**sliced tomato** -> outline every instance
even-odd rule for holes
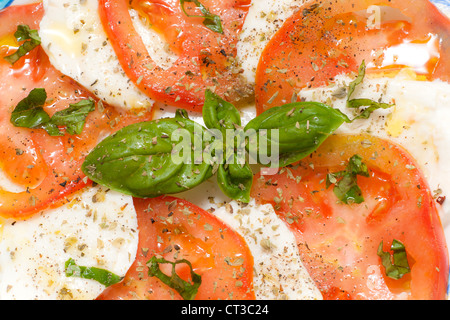
[[[164,1],[160,0],[146,1],[135,0],[131,1],[123,0],[99,0],[99,10],[102,22],[122,66],[129,78],[144,92],[156,101],[166,103],[173,106],[200,111],[204,102],[205,89],[209,88],[230,101],[238,101],[254,90],[245,85],[234,60],[237,51],[236,47],[238,36],[249,8],[251,0],[225,0],[221,1],[203,0],[199,2],[213,14],[219,16],[222,24],[223,34],[210,30],[203,24],[204,18],[200,17],[195,18],[188,16],[184,13],[178,0]],[[172,51],[178,55],[178,59],[167,69],[158,66],[151,58],[140,35],[136,32],[129,11],[131,7],[136,10],[147,19],[154,30],[160,32]],[[185,9],[189,15],[203,15],[194,3],[186,1]]]
[[[450,81],[450,20],[439,12],[437,8],[427,0],[343,0],[323,1],[307,2],[290,18],[285,23],[274,36],[264,50],[257,69],[255,95],[259,114],[269,108],[295,101],[297,93],[304,88],[324,86],[332,82],[336,75],[355,72],[364,59],[370,72],[387,72],[391,74],[407,67],[423,78],[431,80],[438,78],[445,81]]]
[[[399,146],[372,136],[332,136],[312,156],[294,167],[282,169],[276,176],[255,176],[252,196],[262,203],[271,203],[279,215],[296,235],[302,260],[321,291],[325,299],[420,299],[444,299],[446,295],[449,263],[445,239],[438,212],[426,181],[411,156]],[[326,187],[327,174],[341,171],[354,154],[360,155],[369,168],[370,177],[357,177],[365,202],[347,205],[339,201],[333,191],[333,186]],[[383,250],[388,252],[394,239],[404,244],[411,271],[398,280],[388,278],[380,258],[377,254],[378,247],[383,241]]]
[[[255,299],[253,288],[253,258],[244,239],[230,228],[210,213],[186,201],[172,197],[162,197],[151,199],[133,199],[137,214],[139,230],[139,244],[136,259],[124,278],[121,282],[106,289],[97,299],[102,300],[118,300],[141,299],[162,300],[181,299],[180,294],[156,277],[149,277],[147,263],[153,257],[161,257],[168,261],[174,262],[185,259],[192,264],[193,271],[201,276],[201,283],[195,296],[195,300],[250,299]],[[177,264],[176,274],[186,282],[192,282],[190,275],[191,271],[187,264]],[[168,276],[172,275],[171,265],[159,264],[160,270]]]
[[[17,219],[24,219],[42,210],[62,204],[66,197],[90,183],[80,169],[85,157],[100,139],[128,123],[150,119],[146,113],[142,118],[136,116],[120,113],[106,105],[103,111],[98,108],[88,116],[83,132],[79,135],[66,135],[62,137],[51,137],[42,129],[33,129],[14,127],[10,121],[11,113],[17,103],[27,96],[32,89],[45,87],[49,101],[44,108],[50,115],[68,107],[70,103],[75,103],[88,98],[97,99],[70,78],[63,75],[52,66],[44,51],[39,47],[33,50],[13,65],[2,58],[15,51],[19,44],[15,42],[14,34],[19,24],[25,24],[37,29],[43,12],[42,3],[29,5],[10,7],[0,12],[0,76],[0,150],[0,167],[9,180],[21,188],[22,192],[12,192],[0,189],[0,216]]]

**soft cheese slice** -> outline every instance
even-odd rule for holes
[[[232,201],[222,194],[214,178],[210,179],[195,189],[176,195],[193,203],[202,208],[211,212],[241,235],[246,241],[253,255],[254,261],[254,288],[257,299],[264,300],[276,300],[280,299],[297,300],[322,300],[322,295],[309,275],[300,258],[295,237],[283,221],[279,219],[271,205],[257,205],[254,199],[247,205]]]
[[[72,257],[78,265],[100,267],[123,277],[135,259],[138,241],[138,234],[136,214],[131,197],[122,195],[96,186],[78,194],[71,202],[57,209],[50,210],[27,221],[2,221],[0,232],[0,300],[27,300],[94,299],[104,290],[104,286],[95,281],[65,276],[65,262]]]
[[[111,105],[125,109],[148,109],[155,103],[139,90],[129,79],[122,68],[102,26],[98,13],[98,0],[81,1],[77,0],[43,0],[45,13],[40,25],[39,33],[42,40],[42,46],[48,55],[52,64],[61,72],[77,81],[104,101]]]

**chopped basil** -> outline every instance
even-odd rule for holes
[[[54,136],[60,136],[65,135],[59,130],[58,126],[65,126],[68,134],[80,134],[83,129],[87,115],[95,109],[95,102],[91,99],[82,100],[75,104],[70,104],[67,109],[56,112],[51,118],[43,108],[47,98],[46,90],[42,88],[36,88],[31,91],[27,97],[20,101],[13,111],[10,120],[14,126],[34,129],[38,128],[46,130],[49,135]]]
[[[222,24],[221,20],[219,16],[211,13],[208,8],[205,7],[200,1],[196,0],[180,0],[180,4],[183,11],[188,17],[200,17],[204,18],[203,24],[209,29],[215,32],[222,34],[224,33],[223,31]],[[186,12],[185,7],[185,3],[188,2],[193,2],[198,9],[200,10],[203,15],[191,15]]]
[[[94,100],[90,99],[86,99],[79,102],[75,104],[70,104],[68,108],[60,111],[56,112],[51,119],[52,123],[57,126],[65,126],[67,133],[72,135],[77,134],[81,134],[84,126],[87,115],[91,112],[95,110],[95,104]]]
[[[356,79],[350,83],[348,90],[347,101],[347,107],[350,108],[357,109],[363,107],[367,107],[354,119],[352,121],[359,119],[368,119],[373,112],[379,109],[387,109],[393,106],[393,105],[385,103],[377,102],[373,100],[369,99],[350,99],[354,92],[357,86],[361,84],[365,77],[366,72],[366,68],[365,61],[363,60],[358,70],[358,75]]]
[[[403,276],[411,271],[408,263],[407,256],[404,244],[399,241],[394,239],[391,246],[391,250],[393,251],[392,260],[391,257],[391,253],[383,251],[383,242],[380,243],[378,249],[377,254],[381,257],[382,265],[385,267],[386,275],[391,278],[397,280],[402,278]]]
[[[14,110],[11,115],[11,122],[14,126],[18,127],[35,128],[39,128],[46,124],[50,122],[50,116],[44,111],[43,107],[47,98],[46,90],[42,88],[38,88],[31,91],[28,96],[19,102]]]
[[[71,258],[65,262],[65,273],[67,277],[77,277],[96,281],[108,287],[121,281],[123,278],[109,271],[100,268],[92,267],[79,266],[75,263],[74,259]]]
[[[177,291],[181,295],[184,300],[193,300],[198,292],[198,289],[201,284],[201,276],[194,272],[191,263],[187,260],[178,260],[174,262],[168,261],[163,258],[152,257],[147,263],[149,269],[148,274],[151,277],[156,277],[169,287]],[[191,271],[191,279],[192,283],[184,280],[179,277],[175,271],[176,265],[184,263],[188,265]],[[172,264],[172,274],[169,276],[163,273],[160,269],[159,264]]]
[[[365,77],[366,67],[364,59],[358,69],[358,75],[356,79],[350,83],[348,91],[347,99],[349,100],[358,85],[360,85],[363,81]]]
[[[18,49],[17,51],[12,54],[3,58],[12,64],[16,63],[19,59],[37,47],[41,44],[41,39],[39,35],[37,30],[31,30],[28,25],[18,25],[16,33],[15,31],[14,35],[18,42],[25,41]]]
[[[361,190],[357,184],[357,177],[358,175],[366,177],[370,176],[367,166],[362,161],[362,157],[358,155],[354,155],[350,160],[345,170],[335,173],[331,173],[327,175],[326,184],[328,189],[333,183],[335,186],[333,190],[335,194],[339,200],[346,204],[353,203],[361,204],[364,200]]]
[[[365,106],[369,107],[367,108],[361,112],[359,116],[352,120],[361,119],[368,119],[373,112],[379,109],[387,109],[392,107],[392,105],[391,104],[381,103],[368,99],[353,99],[348,101],[347,106],[350,108],[359,108]]]

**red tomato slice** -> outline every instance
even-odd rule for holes
[[[136,259],[124,278],[121,282],[106,289],[97,299],[102,300],[118,300],[141,299],[161,300],[182,299],[179,293],[169,287],[156,277],[148,277],[148,271],[147,262],[154,256],[160,257],[173,262],[183,259],[188,260],[192,265],[193,271],[201,276],[201,284],[195,297],[196,300],[241,299],[255,299],[253,288],[253,258],[244,239],[212,214],[184,200],[171,197],[162,197],[151,199],[133,199],[137,214],[139,230],[139,244]],[[190,268],[184,264],[178,264],[176,270],[177,274],[185,281],[190,281]],[[167,275],[171,276],[171,266],[161,264],[160,269]]]
[[[160,0],[147,1],[105,0],[99,0],[99,10],[102,22],[122,66],[130,79],[144,92],[156,101],[166,103],[173,106],[200,111],[204,102],[205,91],[208,87],[231,102],[239,100],[248,94],[247,90],[254,91],[244,83],[234,60],[238,36],[249,8],[250,0],[226,0],[220,1],[204,0],[200,1],[211,13],[220,16],[223,28],[223,34],[212,31],[203,25],[203,18],[197,18],[189,17],[182,11],[179,0],[164,1]],[[167,71],[157,65],[150,56],[140,36],[135,30],[129,13],[130,5],[148,19],[154,29],[161,32],[172,51],[179,55],[177,60]],[[185,7],[187,12],[191,15],[202,15],[192,2],[186,2]]]
[[[275,176],[255,177],[252,195],[262,203],[271,203],[279,215],[296,235],[302,259],[322,293],[325,299],[374,299],[379,300],[401,298],[420,299],[444,299],[446,295],[449,263],[444,233],[436,207],[426,182],[411,156],[399,146],[378,138],[364,136],[331,136],[311,158],[306,159],[297,166],[283,169]],[[371,174],[370,178],[358,177],[358,184],[365,200],[362,204],[341,204],[333,191],[333,186],[326,188],[326,174],[342,171],[350,158],[356,154],[361,155]],[[378,245],[383,241],[383,251],[389,251],[394,238],[405,245],[411,271],[398,281],[388,278],[377,252]]]
[[[15,193],[0,189],[0,216],[17,219],[24,219],[44,209],[61,205],[67,196],[90,183],[80,169],[85,157],[101,138],[117,130],[128,123],[149,119],[149,114],[141,118],[119,113],[107,105],[102,112],[98,108],[87,117],[83,132],[79,135],[66,135],[62,137],[51,137],[42,129],[17,128],[10,123],[11,112],[20,100],[26,97],[33,88],[46,88],[48,103],[44,108],[51,115],[58,111],[66,108],[72,103],[89,98],[95,99],[90,93],[70,78],[63,75],[52,66],[43,50],[39,46],[12,66],[3,57],[13,52],[18,46],[13,35],[19,24],[26,24],[32,28],[37,28],[43,12],[42,3],[29,5],[10,7],[0,12],[0,75],[0,131],[0,168],[12,182],[22,187],[26,191]]]
[[[336,75],[356,72],[359,65],[365,59],[369,72],[397,72],[401,69],[408,68],[430,80],[438,78],[445,81],[450,81],[450,20],[440,13],[436,7],[427,0],[369,0],[365,1],[355,0],[308,2],[289,18],[265,48],[257,68],[255,92],[258,114],[272,107],[289,103],[301,89],[308,87],[317,87],[326,85],[332,81]],[[416,54],[430,56],[423,62]]]

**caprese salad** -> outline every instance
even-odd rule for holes
[[[449,269],[450,205],[446,198],[450,191],[450,59],[450,19],[429,0],[220,0],[19,0],[0,12],[0,300],[25,299],[276,300],[447,300]]]

